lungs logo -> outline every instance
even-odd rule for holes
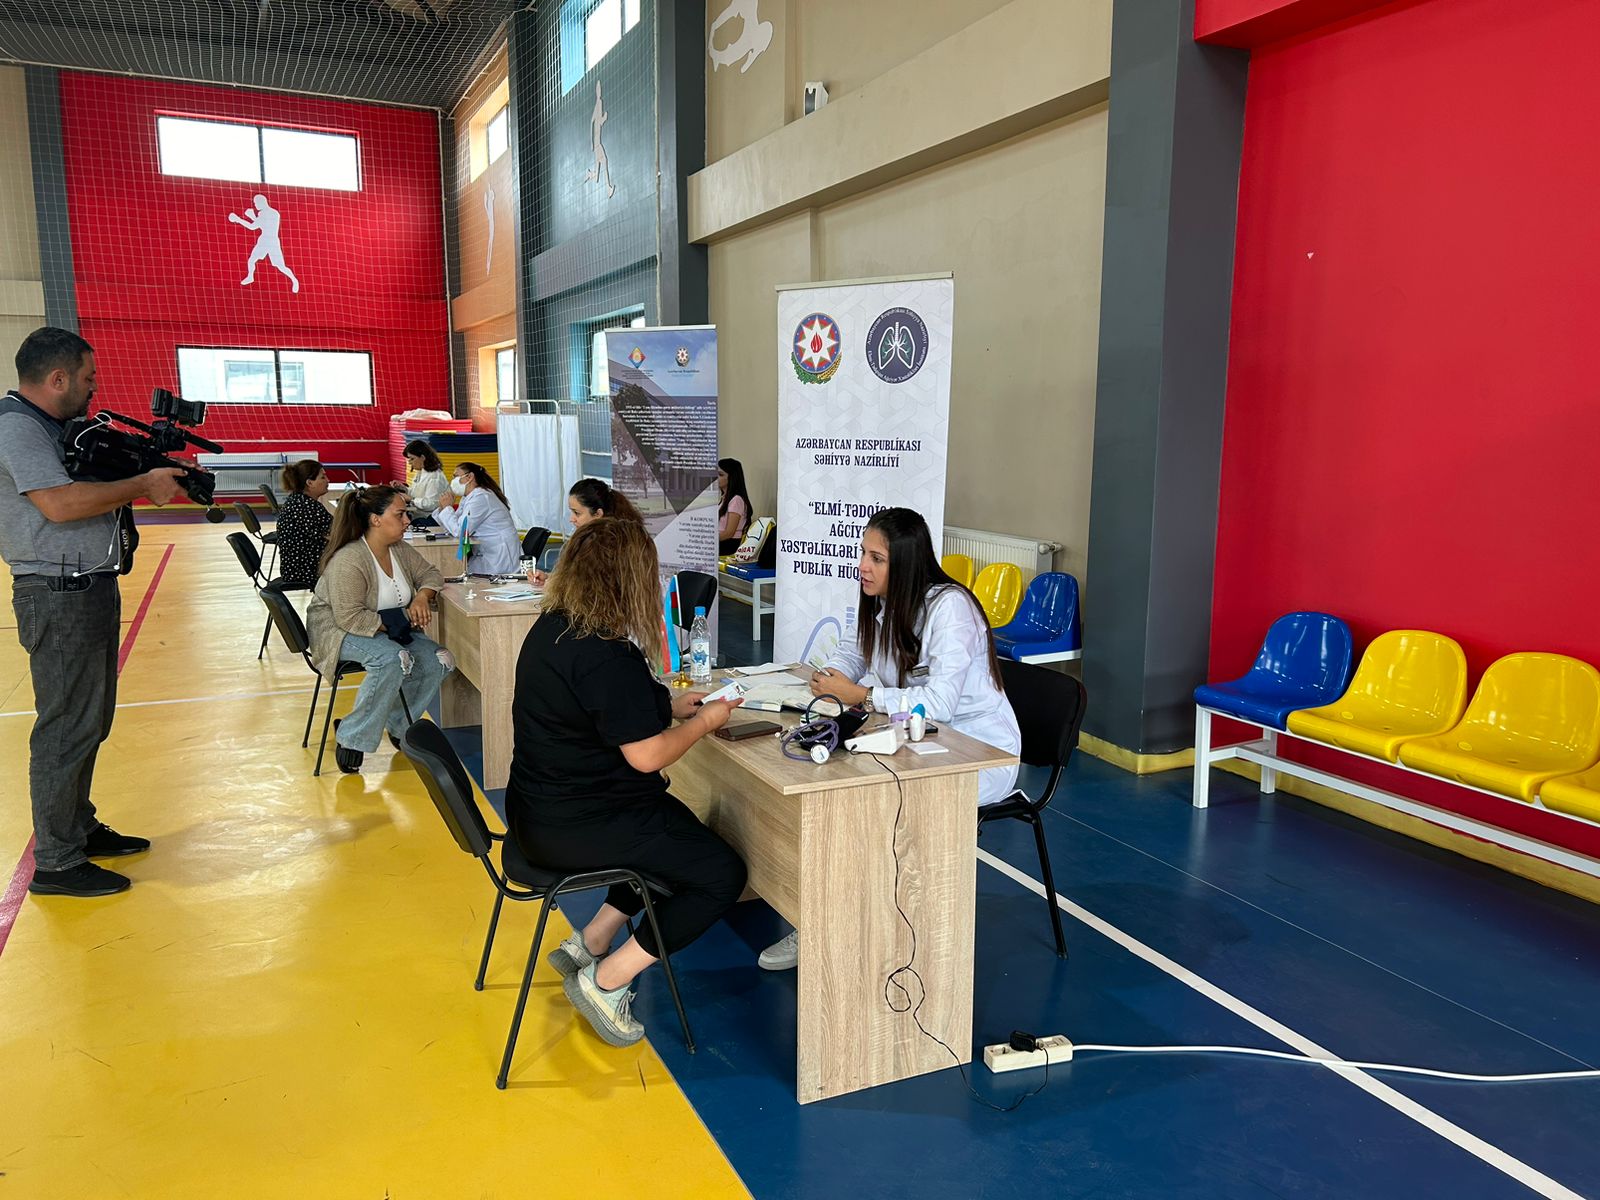
[[[870,326],[867,337],[868,364],[873,373],[886,383],[897,384],[907,382],[920,370],[928,352],[929,340],[925,324],[918,314],[906,307],[894,307],[885,311]]]
[[[812,313],[804,318],[797,327],[793,339],[791,361],[797,376],[804,383],[826,383],[834,376],[839,367],[842,356],[842,341],[837,323],[828,314]]]

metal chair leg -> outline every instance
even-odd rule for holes
[[[1058,956],[1064,960],[1069,957],[1062,926],[1059,907],[1056,898],[1056,891],[1042,817],[1036,812],[1031,818],[1037,846],[1045,891],[1045,896],[1050,912]]]
[[[483,990],[487,966],[489,961],[498,921],[504,901],[504,895],[497,890],[495,902],[488,927],[479,969],[474,985],[474,990],[479,991]]]
[[[509,1069],[525,1008],[537,959],[553,898],[560,885],[547,892],[541,905],[540,915],[529,954],[499,1073],[496,1080],[496,1087],[502,1090],[506,1088]]]
[[[264,629],[258,654],[258,662],[263,658],[266,645],[267,645],[272,627],[272,617],[270,612],[269,612]]]
[[[308,717],[302,743],[303,749],[309,746],[309,735],[313,724],[315,711],[323,680],[319,672],[316,677],[316,682],[308,711]]]
[[[321,741],[313,776],[320,776],[320,770],[323,760],[337,694],[340,677],[336,674],[333,679],[330,689],[330,697],[326,711]]]
[[[692,1055],[697,1051],[684,1006],[681,999],[674,971],[657,922],[648,887],[644,887],[641,892],[645,913],[655,939],[673,1003],[682,1027],[688,1052]]]

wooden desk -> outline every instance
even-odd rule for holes
[[[421,536],[406,535],[405,544],[418,552],[446,578],[461,575],[463,570],[462,562],[457,557],[458,539],[442,533],[437,539],[430,541]],[[488,581],[479,581],[480,593]],[[492,606],[498,609],[506,606],[496,603]]]
[[[455,656],[458,669],[446,677],[441,692],[441,724],[447,727],[481,724],[483,732],[483,788],[503,788],[508,780],[513,748],[512,708],[516,666],[522,643],[540,613],[540,601],[497,602],[483,597],[490,585],[485,581],[476,581],[477,596],[467,600],[468,584],[446,583],[440,594],[435,639]]]
[[[730,742],[707,736],[668,770],[673,792],[741,853],[748,867],[750,887],[802,932],[797,1007],[797,1099],[802,1104],[949,1067],[951,1055],[919,1031],[910,1014],[893,1012],[885,1000],[885,978],[911,955],[912,938],[896,906],[894,846],[900,857],[899,902],[916,932],[915,967],[926,989],[920,1021],[966,1063],[971,1060],[978,769],[1017,763],[1016,757],[945,728],[934,740],[950,753],[920,757],[907,749],[879,759],[838,752],[824,765],[786,759],[773,736]],[[917,1001],[915,977],[898,975]],[[773,714],[753,713],[733,720],[770,719]]]

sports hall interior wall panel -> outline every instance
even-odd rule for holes
[[[151,387],[178,388],[177,345],[366,350],[373,353],[373,405],[369,407],[214,406],[203,433],[235,450],[312,447],[328,459],[382,459],[389,414],[415,407],[450,408],[449,353],[437,117],[428,112],[158,81],[65,72],[61,80],[65,157],[77,298],[83,334],[99,351],[100,404],[135,415],[146,410]],[[156,131],[158,112],[353,134],[360,140],[360,191],[234,183],[161,174]],[[259,191],[279,210],[284,261],[300,280],[299,292],[266,260],[257,265],[255,284],[240,286],[256,234],[228,221],[229,212],[242,214]]]
[[[1594,46],[1600,43],[1600,7],[1588,0],[1430,0],[1389,6],[1344,25],[1254,52],[1247,100],[1209,677],[1228,678],[1246,669],[1270,620],[1291,609],[1324,609],[1349,621],[1361,646],[1382,630],[1419,626],[1458,638],[1476,677],[1496,657],[1517,650],[1561,651],[1600,665],[1600,624],[1593,618],[1600,518],[1600,407],[1595,401],[1594,282],[1600,275],[1600,241],[1594,237],[1594,197],[1600,190],[1600,92],[1593,87]],[[1600,833],[1537,812],[1309,749],[1304,756],[1389,788],[1599,855]]]

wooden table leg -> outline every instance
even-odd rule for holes
[[[970,774],[898,782],[885,774],[884,783],[834,796],[818,795],[802,807],[797,1100],[806,1103],[953,1066],[951,1054],[919,1030],[910,1012],[893,1011],[918,1004],[921,1025],[949,1046],[963,1064],[971,1060],[976,862],[976,776]],[[903,970],[896,978],[911,996],[886,982],[889,974],[909,961],[918,975]],[[896,890],[895,849],[901,866]]]

